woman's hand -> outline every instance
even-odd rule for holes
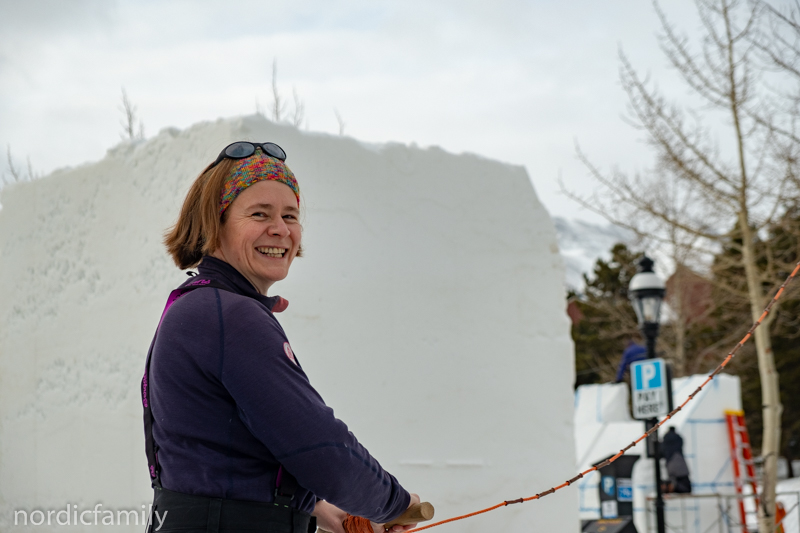
[[[343,526],[343,522],[348,513],[331,504],[323,500],[318,500],[311,514],[317,518],[317,523],[318,527],[331,533],[345,533]]]
[[[373,522],[371,522],[372,527],[374,533],[387,533],[387,531],[390,533],[398,533],[406,531],[414,528],[418,525],[416,523],[403,526],[399,525],[394,526],[388,530],[384,529],[384,525]],[[409,508],[410,507],[415,504],[419,504],[421,502],[420,498],[417,494],[411,493],[411,499],[409,504]]]

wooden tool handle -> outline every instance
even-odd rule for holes
[[[433,518],[434,514],[434,507],[428,502],[421,502],[423,503],[411,505],[401,516],[385,524],[383,528],[388,529],[396,525],[407,525],[429,520]]]

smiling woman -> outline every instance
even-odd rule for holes
[[[290,266],[300,247],[301,229],[298,218],[299,212],[293,190],[276,181],[261,181],[246,189],[223,214],[226,219],[222,225],[219,237],[219,246],[211,255],[230,264],[252,283],[260,293],[265,294],[272,284],[285,278]]]
[[[229,533],[257,530],[291,533],[313,531],[316,523],[333,533],[344,533],[342,523],[348,513],[370,519],[375,532],[384,532],[382,524],[399,516],[420,498],[407,492],[392,475],[385,471],[330,409],[309,382],[274,314],[289,304],[279,297],[266,295],[272,285],[287,276],[294,258],[300,255],[302,230],[299,220],[300,194],[296,179],[285,163],[286,153],[273,143],[237,142],[225,148],[215,162],[206,167],[189,190],[176,225],[165,235],[165,244],[179,269],[198,267],[199,273],[171,293],[147,358],[142,387],[146,445],[151,480],[155,492],[153,509],[160,533],[224,530]],[[412,528],[412,524],[385,529],[396,533]]]

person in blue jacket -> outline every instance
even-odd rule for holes
[[[625,374],[628,370],[631,364],[637,361],[643,360],[647,358],[647,348],[637,343],[633,339],[629,339],[621,359],[616,376],[616,382],[618,383],[623,381]]]
[[[274,143],[235,142],[224,149],[191,186],[176,224],[165,236],[165,245],[179,269],[197,268],[199,272],[171,294],[147,358],[142,388],[147,456],[155,494],[150,530],[165,533],[264,531],[279,533],[306,533],[316,526],[334,533],[343,533],[342,522],[348,513],[370,519],[376,533],[384,531],[382,524],[399,516],[420,497],[407,491],[377,461],[328,407],[309,381],[276,315],[288,305],[280,296],[267,296],[271,285],[287,276],[294,258],[301,254],[300,196],[297,181],[285,162],[286,153]],[[391,531],[404,531],[415,526],[394,526]]]

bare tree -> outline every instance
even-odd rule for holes
[[[22,177],[20,170],[16,167],[12,156],[10,144],[7,147],[7,164],[12,177],[13,177],[15,182],[21,181]]]
[[[270,109],[271,117],[274,122],[279,122],[284,121],[287,114],[287,104],[280,91],[277,80],[277,59],[273,59],[272,69],[271,90],[272,103]],[[296,87],[292,86],[293,106],[290,122],[296,127],[300,128],[303,124],[305,117],[305,105],[300,97]],[[256,96],[255,106],[257,114],[265,116],[264,109]]]
[[[346,123],[345,122],[338,110],[338,109],[334,108],[334,113],[338,124],[339,130],[339,135],[342,136],[344,135]]]
[[[272,117],[275,122],[279,122],[281,121],[286,110],[286,105],[279,91],[277,83],[277,59],[273,59],[272,72],[272,104],[271,109],[272,113]]]
[[[295,87],[293,87],[293,91],[294,109],[293,118],[292,122],[295,127],[300,128],[302,124],[305,117],[305,106],[302,100],[301,100]]]
[[[620,55],[620,77],[628,98],[631,124],[644,132],[657,160],[651,173],[631,175],[617,170],[603,172],[578,149],[578,156],[601,187],[589,197],[567,191],[568,195],[614,222],[669,247],[676,256],[708,266],[710,258],[724,246],[737,252],[722,259],[741,272],[742,284],[720,284],[719,289],[732,298],[748,302],[753,321],[758,319],[769,298],[768,292],[788,266],[780,261],[781,254],[768,248],[759,256],[755,244],[759,235],[775,224],[785,207],[787,195],[796,198],[797,158],[787,157],[787,150],[796,151],[786,109],[776,105],[762,74],[764,67],[753,44],[764,9],[761,3],[743,4],[736,0],[694,0],[702,25],[702,38],[698,48],[677,30],[655,2],[662,29],[661,47],[673,67],[701,104],[694,108],[671,103],[645,78],[641,77],[621,50]],[[775,490],[780,441],[782,407],[770,333],[775,314],[769,315],[754,335],[762,393],[763,419],[762,455],[764,464],[759,514],[759,532],[774,532]],[[721,130],[712,113],[723,113],[726,118]],[[720,134],[711,135],[712,124]]]
[[[26,180],[31,181],[41,176],[34,171],[29,155],[26,159],[26,163],[27,177],[18,166],[17,168],[12,155],[10,144],[7,147],[7,157],[6,159],[8,168],[11,175],[15,182],[25,181]],[[3,176],[3,181],[5,184],[5,173]]]
[[[34,171],[31,163],[30,156],[27,156],[26,159],[28,176],[29,180],[33,180],[39,177]]]
[[[123,129],[120,137],[124,140],[137,140],[144,139],[144,125],[138,114],[137,108],[130,100],[124,87],[122,89],[122,103],[119,109],[123,116],[120,122]]]
[[[752,39],[752,43],[773,74],[769,87],[772,98],[768,106],[748,110],[751,117],[761,125],[771,128],[777,140],[774,150],[785,163],[785,171],[789,176],[795,190],[800,189],[800,178],[796,171],[797,162],[800,158],[800,134],[798,130],[800,119],[800,2],[796,0],[779,8],[764,0],[750,0],[762,8],[766,15]]]

